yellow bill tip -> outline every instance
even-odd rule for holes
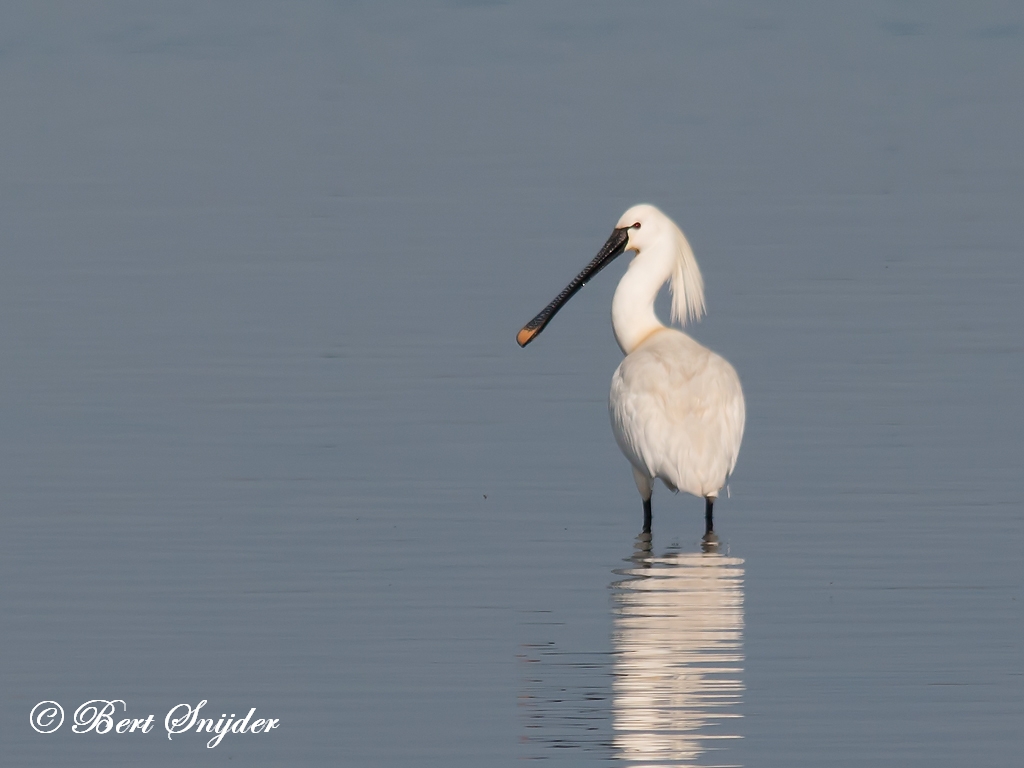
[[[517,342],[520,347],[524,347],[536,336],[540,329],[531,329],[525,327],[519,331],[516,337]]]

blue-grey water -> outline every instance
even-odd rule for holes
[[[930,766],[1014,765],[1024,750],[1024,404],[1024,10],[1015,3],[789,3],[87,3],[5,5],[0,12],[0,724],[5,765],[510,765],[535,758],[556,765]],[[715,507],[721,551],[701,553],[702,503],[656,489],[653,541],[640,539],[641,503],[607,425],[607,386],[620,356],[610,333],[609,303],[624,260],[595,279],[526,351],[513,336],[595,253],[624,209],[641,200],[659,205],[687,231],[707,282],[709,315],[691,332],[734,363],[744,383],[749,421],[730,495]],[[167,738],[162,719],[175,704],[205,701],[207,713],[280,719],[270,734],[230,734],[213,750],[194,732]],[[151,733],[72,733],[74,709],[90,699],[124,700],[128,717],[156,716]],[[31,729],[29,711],[44,699],[64,706],[66,723],[48,736]]]

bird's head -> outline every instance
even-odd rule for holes
[[[638,261],[644,258],[663,260],[670,273],[670,287],[672,295],[671,312],[673,321],[683,324],[699,319],[705,312],[703,280],[691,248],[684,234],[674,222],[654,205],[640,204],[628,209],[618,221],[615,232],[628,232],[626,249],[636,251]]]
[[[645,204],[640,204],[632,207],[623,214],[616,225],[616,231],[624,231],[627,235],[626,250],[632,250],[638,253],[652,246],[660,240],[671,234],[676,228],[672,221],[653,205]]]
[[[673,296],[672,309],[673,319],[682,322],[699,318],[704,312],[703,281],[689,245],[683,233],[673,221],[653,205],[641,204],[632,207],[623,214],[612,233],[597,255],[557,297],[517,333],[517,342],[524,347],[534,339],[561,308],[585,283],[626,250],[636,251],[638,259],[646,252],[646,259],[664,260],[669,271]]]

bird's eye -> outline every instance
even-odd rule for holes
[[[636,229],[640,229],[641,227],[641,226],[640,222],[635,222],[632,228]]]

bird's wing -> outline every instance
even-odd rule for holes
[[[696,495],[705,495],[720,489],[736,464],[745,419],[743,399],[738,377],[729,363],[683,334],[674,332],[660,334],[625,358],[613,377],[610,406],[613,429],[620,447],[633,464],[655,477]]]

